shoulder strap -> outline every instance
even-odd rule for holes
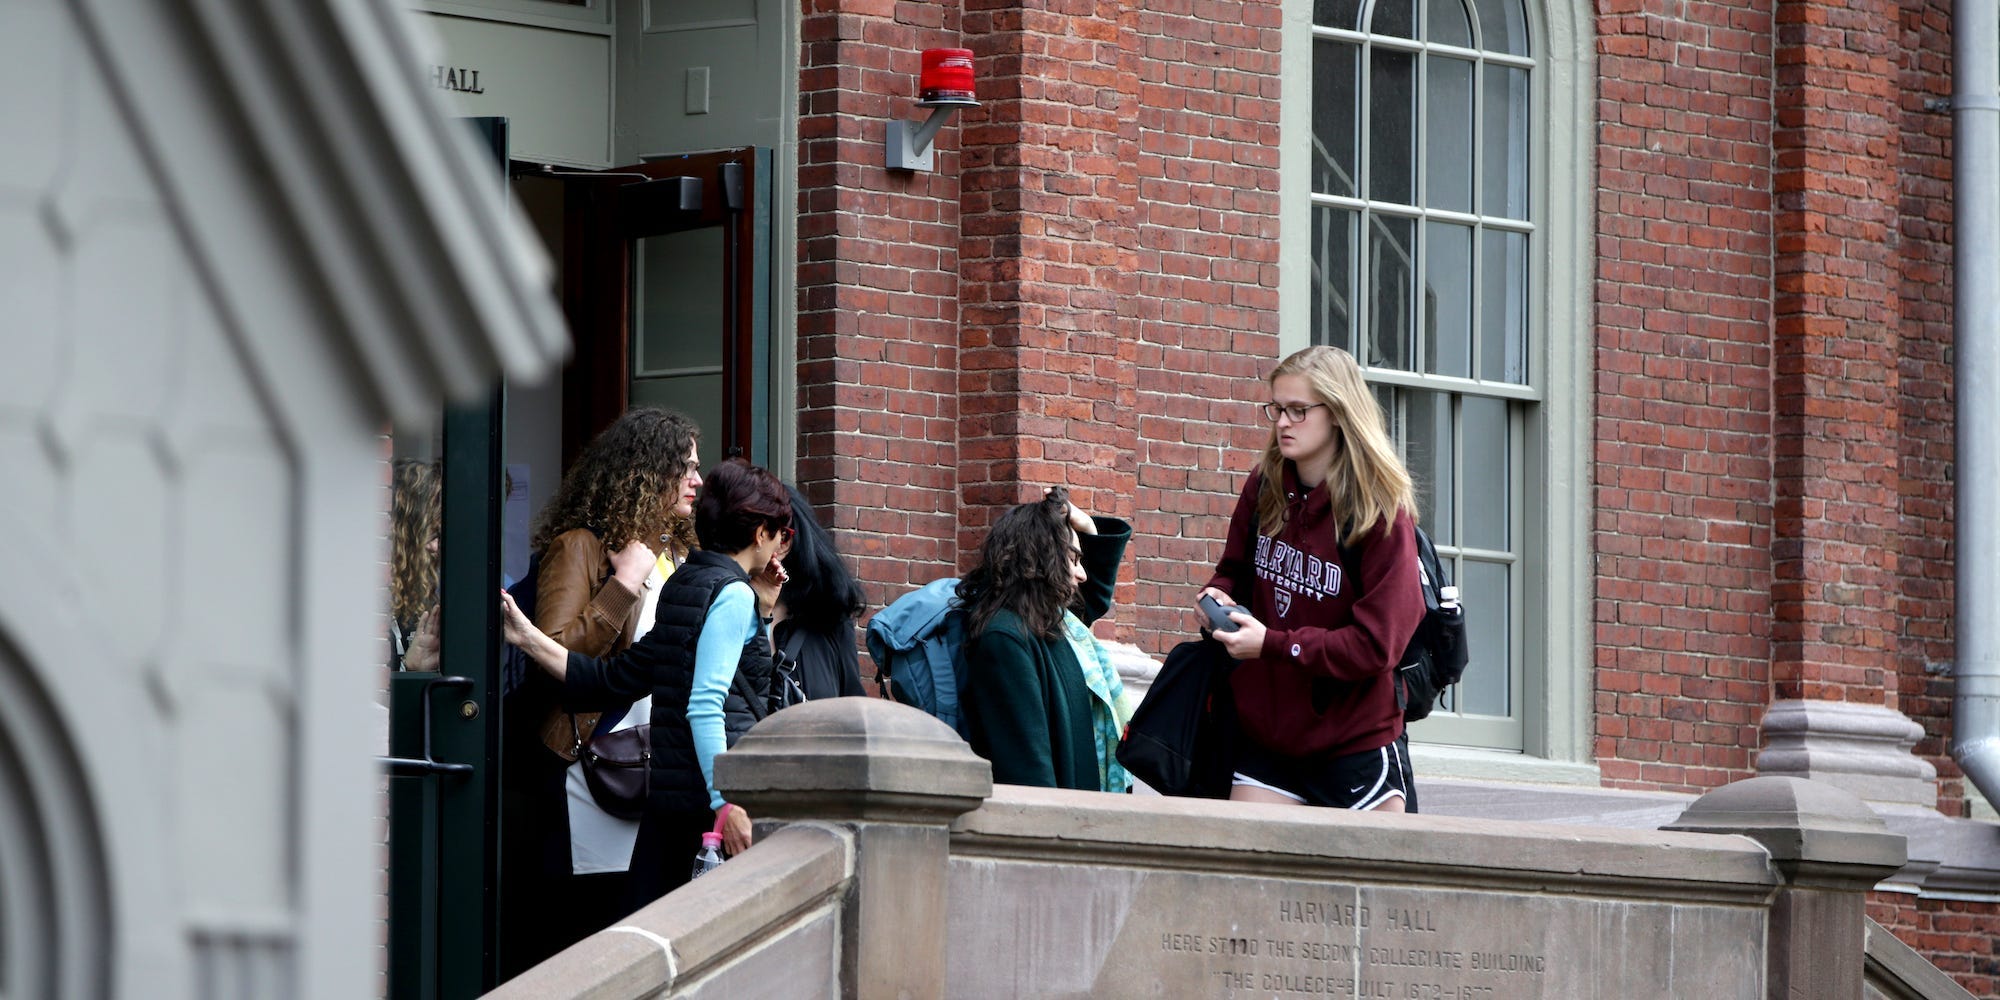
[[[745,703],[754,721],[760,721],[769,714],[769,704],[748,686],[748,682],[742,671],[738,669],[732,683],[732,689]]]

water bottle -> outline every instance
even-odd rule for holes
[[[1439,588],[1440,608],[1454,610],[1459,610],[1459,587],[1449,585]]]
[[[718,832],[704,832],[702,836],[701,848],[694,859],[690,879],[698,878],[719,867],[724,861],[721,851],[723,837]]]

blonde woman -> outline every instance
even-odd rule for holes
[[[1203,593],[1231,606],[1237,631],[1215,633],[1238,663],[1231,680],[1240,725],[1231,800],[1403,812],[1411,795],[1395,667],[1426,609],[1420,588],[1411,479],[1386,432],[1383,414],[1348,352],[1324,346],[1305,349],[1283,360],[1269,379],[1271,401],[1263,409],[1272,426],[1269,443],[1238,500],[1222,557]]]

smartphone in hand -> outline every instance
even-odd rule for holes
[[[1235,632],[1241,627],[1228,616],[1238,608],[1222,605],[1210,595],[1203,595],[1198,602],[1199,607],[1209,620],[1211,630],[1215,632]]]

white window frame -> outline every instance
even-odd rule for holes
[[[1519,653],[1521,752],[1432,743],[1423,724],[1412,728],[1414,762],[1425,775],[1599,785],[1594,754],[1594,617],[1590,558],[1594,503],[1590,460],[1593,431],[1595,129],[1584,127],[1549,127],[1549,123],[1596,121],[1593,11],[1578,0],[1525,0],[1536,65],[1532,77],[1531,199],[1542,278],[1531,306],[1529,357],[1532,390],[1525,396],[1541,400],[1527,410],[1518,482],[1540,492],[1522,525],[1519,603],[1524,611]],[[1312,0],[1284,0],[1280,173],[1280,355],[1311,344],[1312,217],[1311,162],[1313,60]],[[1404,384],[1404,379],[1371,371],[1371,381]]]

